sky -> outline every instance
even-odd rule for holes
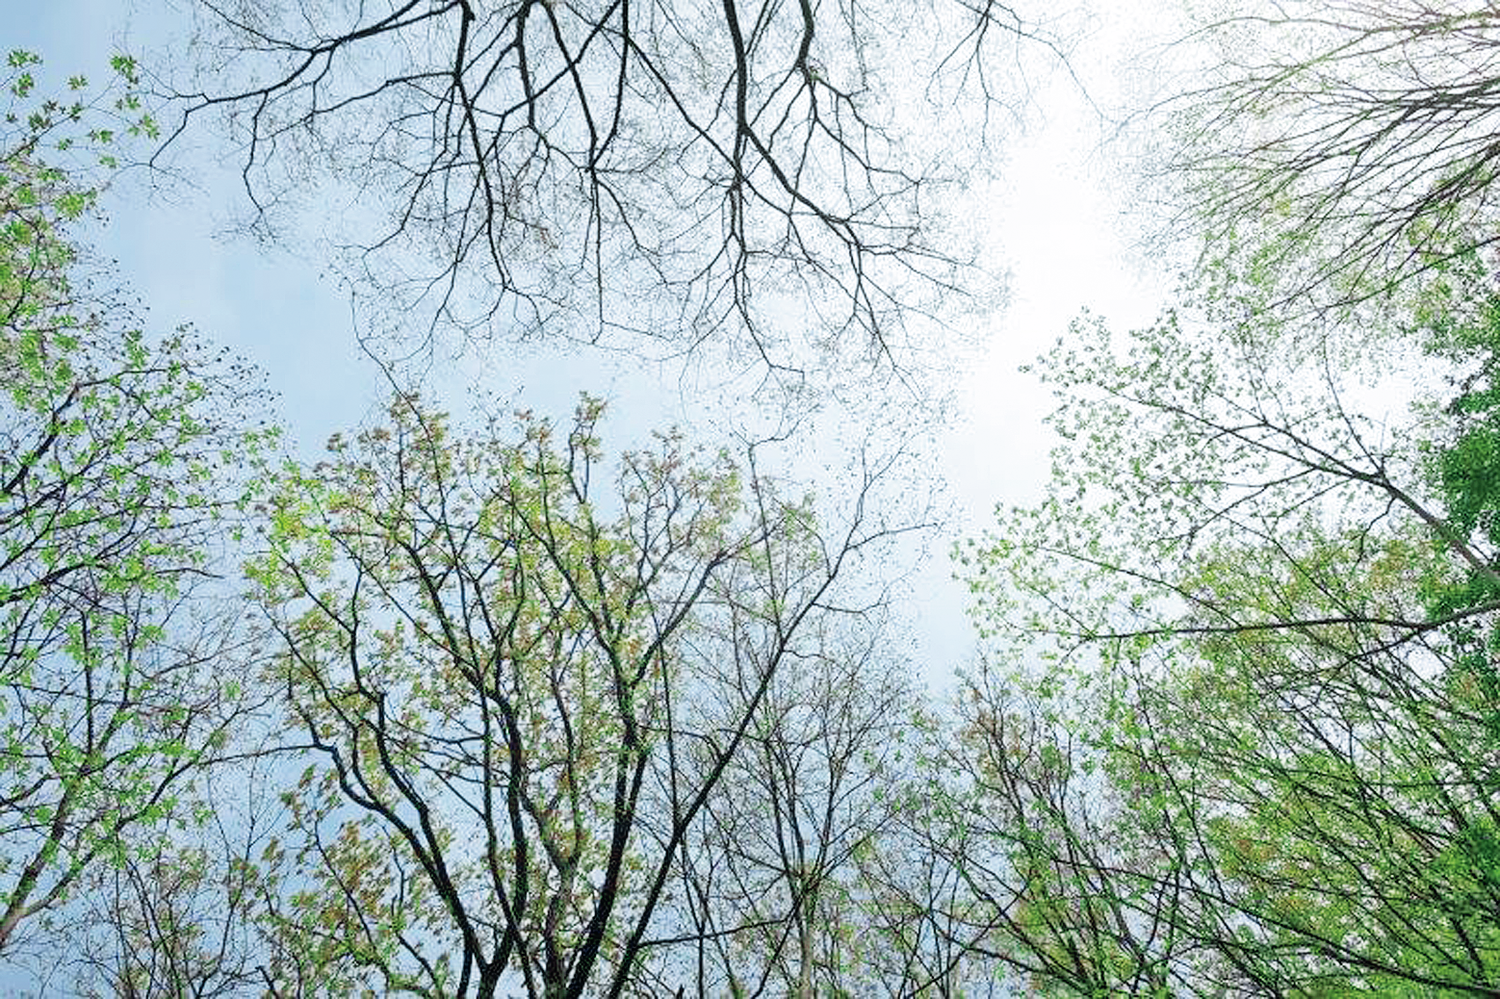
[[[1009,273],[1007,302],[999,310],[972,318],[974,350],[956,389],[954,406],[934,435],[932,471],[946,486],[951,516],[910,582],[909,611],[915,655],[929,687],[941,691],[973,652],[964,591],[953,579],[946,553],[951,540],[981,530],[995,505],[1034,501],[1045,481],[1050,440],[1042,422],[1051,403],[1033,377],[1017,371],[1066,330],[1067,322],[1085,306],[1123,328],[1149,321],[1161,305],[1170,280],[1131,251],[1124,219],[1131,190],[1077,84],[1056,73],[1038,87],[1026,130],[1009,141],[1000,182],[971,193],[986,266]],[[109,223],[91,239],[101,253],[118,261],[118,273],[148,310],[150,325],[160,330],[186,322],[260,366],[280,398],[281,416],[302,454],[311,455],[328,435],[366,420],[385,389],[382,377],[355,345],[356,310],[312,250],[260,245],[224,231],[241,198],[232,169],[202,153],[191,158],[197,189],[150,190],[127,178],[104,201]],[[631,414],[628,435],[644,440],[645,428],[701,423],[707,415],[683,397],[673,370],[572,347],[493,351],[444,369],[456,398],[471,385],[564,419],[581,390],[606,397],[615,411]],[[40,52],[55,80],[79,71],[100,76],[114,50],[148,51],[159,46],[165,22],[158,7],[111,0],[0,0],[6,15],[3,46]],[[1113,63],[1128,49],[1129,9],[1119,10],[1074,57],[1093,96],[1111,89]]]

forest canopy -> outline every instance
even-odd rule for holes
[[[1492,11],[1381,4],[1233,8],[1199,21],[1175,43],[1207,55],[1213,70],[1141,118],[1163,150],[1134,181],[1170,200],[1157,231],[1193,260],[1166,309],[1136,329],[1085,310],[1027,370],[1052,393],[1050,475],[1032,501],[999,504],[981,528],[945,516],[929,438],[903,429],[944,412],[898,372],[937,304],[973,289],[945,214],[948,152],[995,153],[992,111],[1026,103],[998,65],[1013,56],[1076,71],[1062,27],[995,4],[426,2],[203,3],[192,78],[121,53],[102,88],[76,76],[48,95],[38,54],[9,55],[0,175],[0,992],[85,996],[1197,996],[1494,996],[1500,985],[1500,286],[1491,253],[1488,51],[1500,28]],[[91,244],[124,164],[158,170],[187,138],[230,144],[256,234],[284,249],[299,237],[280,223],[306,200],[356,191],[362,237],[328,257],[350,291],[422,349],[379,359],[378,409],[307,454],[259,370],[190,326],[159,330]],[[562,367],[595,349],[731,356],[802,392],[762,435],[689,424],[631,438],[583,384],[567,413],[448,391],[431,364],[436,330],[470,333],[456,358],[505,361],[518,341],[553,343]],[[975,630],[966,666],[924,649],[910,573],[922,545],[950,551]],[[832,384],[918,416],[874,426]],[[914,108],[971,126],[924,150]],[[842,413],[840,441],[810,432],[804,414]]]

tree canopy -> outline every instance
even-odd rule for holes
[[[989,527],[950,543],[978,637],[947,698],[922,689],[949,666],[917,643],[906,542],[942,536],[929,451],[889,428],[859,427],[831,446],[779,410],[766,437],[667,427],[617,448],[607,403],[583,390],[570,417],[476,394],[463,406],[415,365],[383,359],[380,409],[309,457],[284,441],[259,373],[189,327],[154,333],[86,243],[120,163],[166,155],[146,91],[172,101],[173,142],[217,115],[231,136],[261,234],[317,200],[344,206],[352,247],[338,264],[402,337],[431,338],[438,328],[734,359],[780,378],[811,358],[879,397],[879,373],[907,364],[917,326],[967,286],[944,187],[992,151],[991,111],[1007,99],[993,45],[1059,57],[1067,42],[1000,4],[814,2],[197,0],[198,75],[174,80],[121,54],[103,91],[75,76],[58,99],[39,93],[37,55],[12,53],[0,147],[0,990],[141,997],[1051,996],[1461,996],[1500,992],[1500,288],[1491,257],[1489,11],[1351,3],[1215,11],[1193,36],[1218,62],[1166,107],[1170,204],[1199,256],[1166,310],[1137,330],[1085,311],[1029,370],[1054,392],[1052,469],[1036,502],[998,506]]]
[[[1430,292],[1422,315],[1394,315],[1421,350],[1418,362],[1448,369],[1448,381],[1405,427],[1363,413],[1347,367],[1315,348],[1296,366],[1284,341],[1238,344],[1197,313],[1181,310],[1118,343],[1100,320],[1082,319],[1046,364],[1062,403],[1053,420],[1063,438],[1052,492],[1041,506],[1009,513],[965,555],[982,627],[1006,648],[973,681],[969,737],[985,749],[977,777],[992,818],[980,827],[991,851],[1019,850],[1026,863],[989,893],[996,927],[1015,937],[1014,966],[1067,989],[1270,994],[1490,994],[1496,975],[1493,737],[1496,621],[1491,377],[1497,300],[1473,261]]]
[[[288,723],[304,734],[317,761],[288,796],[297,854],[272,848],[274,866],[296,862],[288,898],[267,898],[277,941],[266,983],[275,992],[344,994],[362,988],[419,994],[573,996],[649,991],[647,972],[669,991],[684,986],[673,949],[696,939],[690,923],[662,922],[669,890],[701,856],[705,820],[726,808],[729,783],[742,806],[779,809],[780,782],[761,789],[732,779],[749,757],[798,751],[777,727],[790,723],[776,693],[801,680],[782,674],[846,654],[831,644],[840,630],[877,625],[873,612],[841,609],[846,577],[890,531],[858,514],[836,532],[820,528],[808,505],[781,498],[771,482],[719,455],[695,455],[669,436],[657,451],[624,456],[612,496],[598,494],[604,479],[596,402],[585,399],[566,434],[524,415],[512,443],[494,423],[469,439],[453,437],[444,417],[404,394],[390,405],[391,423],[333,443],[327,464],[283,476],[272,496],[267,549],[251,570],[281,638],[274,680],[284,690]],[[792,918],[812,903],[812,891],[793,886]],[[759,933],[790,917],[773,912],[753,921]],[[793,876],[824,877],[798,860]]]
[[[1341,1],[1330,3],[1235,4],[1203,12],[1182,45],[1204,51],[1205,72],[1163,102],[1169,136],[1160,168],[1171,183],[1167,203],[1171,231],[1205,245],[1211,257],[1231,242],[1249,242],[1264,269],[1279,277],[1278,307],[1289,312],[1358,300],[1381,292],[1448,259],[1493,245],[1495,164],[1496,14],[1482,4]]]

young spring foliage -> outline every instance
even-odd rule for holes
[[[513,429],[498,418],[464,434],[413,395],[397,395],[385,425],[331,440],[328,459],[314,468],[287,467],[266,497],[267,545],[250,569],[281,639],[271,682],[283,691],[288,730],[309,745],[311,761],[301,782],[285,796],[292,827],[262,858],[270,880],[285,886],[265,899],[273,952],[266,971],[276,988],[334,995],[362,989],[438,995],[618,996],[685,973],[663,941],[679,934],[676,894],[688,845],[700,843],[751,754],[764,745],[772,696],[824,653],[827,617],[856,623],[875,613],[840,603],[844,575],[889,532],[863,519],[862,504],[840,533],[820,527],[807,501],[783,499],[753,464],[691,449],[673,435],[606,467],[596,429],[602,405],[586,398],[566,431],[523,413]]]
[[[1402,339],[1419,351],[1418,364],[1450,375],[1399,424],[1364,411],[1383,396],[1358,384],[1359,358],[1329,356],[1330,337],[1295,338],[1290,326],[1269,324],[1260,338],[1209,320],[1221,302],[1185,308],[1120,341],[1099,320],[1081,319],[1042,367],[1061,400],[1053,422],[1061,437],[1050,495],[1039,507],[1000,513],[998,527],[963,551],[981,625],[992,638],[991,665],[973,680],[968,714],[988,816],[978,857],[1010,856],[1016,876],[982,881],[1005,959],[1040,987],[1089,994],[1124,989],[1178,993],[1473,995],[1488,992],[1500,962],[1497,852],[1495,635],[1500,558],[1495,529],[1495,295],[1482,269],[1470,258],[1413,294],[1340,319],[1391,322],[1394,328],[1359,331],[1390,367]]]
[[[174,794],[219,753],[242,703],[232,682],[241,634],[232,621],[194,596],[215,571],[215,551],[233,527],[239,494],[234,464],[253,456],[268,436],[249,427],[258,394],[253,372],[212,351],[187,329],[157,337],[142,331],[83,262],[76,235],[97,195],[52,162],[91,147],[95,166],[109,167],[115,132],[93,122],[138,113],[133,63],[116,60],[125,91],[106,116],[80,98],[86,81],[70,80],[73,102],[42,101],[33,94],[36,56],[18,52],[10,56],[9,106],[0,156],[0,724],[0,953],[22,946],[26,928],[59,909],[94,870],[152,842],[174,811]]]

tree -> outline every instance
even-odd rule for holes
[[[244,749],[232,763],[205,769],[178,810],[198,813],[198,820],[141,844],[92,878],[70,939],[73,995],[91,997],[115,996],[130,999],[206,999],[266,994],[263,969],[274,960],[275,940],[260,918],[266,901],[286,887],[269,879],[261,856],[274,837],[285,833],[283,791],[289,783],[281,754],[251,741],[265,732],[260,718],[241,718],[231,744]]]
[[[44,924],[100,870],[160,841],[169,819],[182,820],[173,798],[224,752],[226,735],[249,705],[237,671],[249,636],[238,620],[205,593],[235,517],[237,489],[225,455],[251,455],[267,438],[249,421],[258,397],[253,372],[211,352],[187,330],[156,338],[131,327],[128,313],[88,287],[72,232],[95,199],[45,157],[93,150],[94,163],[110,166],[109,129],[89,128],[89,105],[35,100],[31,53],[11,54],[11,102],[0,168],[0,513],[0,954],[11,963],[29,949],[40,962],[64,959]],[[138,100],[128,90],[114,101],[115,112],[135,116]],[[137,82],[129,60],[116,60],[127,87]],[[149,129],[149,119],[131,117],[125,128]],[[88,84],[77,77],[69,84],[78,95]]]
[[[881,902],[869,869],[893,845],[892,829],[908,803],[909,775],[916,748],[909,732],[919,712],[902,661],[890,652],[896,640],[891,623],[870,615],[816,622],[821,634],[795,669],[778,674],[754,710],[745,750],[733,759],[721,780],[721,791],[706,802],[701,820],[679,852],[676,910],[648,946],[662,953],[659,975],[668,982],[675,966],[688,968],[694,994],[833,996],[912,993],[909,977],[885,974],[878,959]],[[757,676],[726,672],[714,682],[723,695],[716,727],[726,728],[747,712],[759,689]]]
[[[1058,718],[1057,705],[987,672],[971,682],[962,710],[960,732],[936,757],[951,775],[942,788],[949,807],[930,827],[927,850],[954,875],[954,889],[934,903],[948,947],[981,968],[991,982],[1004,982],[1036,995],[1173,995],[1174,965],[1181,961],[1176,923],[1180,879],[1140,837],[1128,793],[1098,780],[1093,766],[1094,744]]]
[[[1022,845],[1020,874],[1044,864],[1065,877],[1023,910],[1048,914],[1039,927],[1014,915],[1037,879],[993,904],[1001,956],[1073,993],[1115,988],[1152,967],[1154,988],[1194,994],[1491,994],[1500,952],[1493,831],[1496,811],[1493,666],[1500,571],[1494,531],[1494,353],[1499,312],[1484,269],[1471,258],[1425,289],[1417,313],[1392,312],[1430,370],[1446,360],[1448,401],[1421,405],[1405,428],[1378,423],[1358,411],[1344,373],[1321,346],[1297,353],[1282,339],[1226,346],[1219,328],[1184,310],[1116,345],[1098,320],[1083,319],[1045,367],[1063,402],[1054,423],[1063,436],[1050,497],[1038,508],[1010,512],[987,541],[969,549],[969,580],[983,602],[982,625],[1036,665],[976,682],[970,724],[1002,777],[985,796],[999,822],[988,843]],[[1015,741],[1014,704],[1030,704],[1019,725],[1051,734]]]
[[[402,394],[390,404],[389,425],[331,441],[329,461],[311,470],[289,469],[268,499],[272,528],[253,570],[282,642],[274,679],[283,688],[289,725],[311,744],[313,761],[288,797],[293,834],[266,852],[270,869],[299,871],[288,892],[266,902],[279,956],[265,971],[273,994],[343,994],[363,988],[392,993],[493,996],[503,990],[544,997],[661,993],[638,983],[684,849],[735,765],[752,751],[769,694],[818,649],[819,620],[864,614],[842,599],[855,565],[893,532],[862,512],[877,475],[861,480],[856,511],[838,533],[819,530],[808,503],[783,499],[757,471],[752,447],[747,478],[726,455],[701,456],[669,435],[654,450],[622,457],[614,494],[604,494],[598,403],[586,399],[566,434],[524,414],[513,438],[498,419],[462,438],[414,396]]]
[[[351,241],[351,277],[373,280],[398,315],[421,310],[465,330],[584,339],[674,356],[708,340],[726,341],[775,370],[800,363],[799,337],[822,349],[848,340],[879,362],[911,363],[901,334],[904,317],[954,293],[955,243],[934,230],[960,154],[933,135],[909,136],[911,119],[940,113],[950,85],[996,99],[1007,70],[987,52],[1003,40],[1055,54],[1056,40],[1009,8],[995,3],[868,8],[862,3],[708,3],[685,0],[475,3],[471,0],[227,5],[203,0],[202,9],[215,47],[204,82],[174,95],[186,103],[179,131],[209,112],[224,112],[244,154],[244,182],[263,224],[331,167],[364,206],[375,193],[386,215]],[[917,79],[926,79],[928,53],[914,51],[913,38],[935,39],[927,107],[904,89],[918,57]],[[989,128],[988,104],[949,132],[969,138]]]
[[[1374,295],[1444,261],[1494,244],[1495,116],[1500,24],[1493,9],[1473,4],[1342,0],[1335,2],[1239,6],[1199,27],[1183,43],[1207,51],[1209,80],[1163,102],[1174,137],[1164,165],[1167,177],[1180,184],[1172,228],[1204,246],[1211,257],[1238,241],[1255,247],[1256,266],[1278,275],[1282,311],[1346,302]]]

